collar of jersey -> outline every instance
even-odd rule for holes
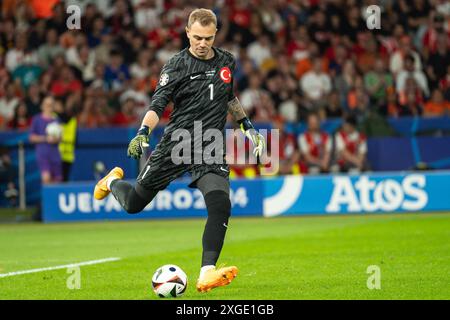
[[[218,55],[218,53],[217,51],[213,46],[212,49],[214,52],[214,56],[212,58],[208,59],[204,60],[206,59],[201,59],[195,56],[190,52],[189,48],[189,46],[186,50],[189,55],[193,58],[199,61],[204,62],[210,62],[215,60]]]

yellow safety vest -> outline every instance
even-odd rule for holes
[[[77,125],[77,121],[76,117],[72,117],[67,123],[62,123],[62,139],[59,145],[59,149],[61,156],[63,162],[73,163],[75,159],[75,149],[76,139]]]

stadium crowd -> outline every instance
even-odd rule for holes
[[[345,118],[350,126],[357,126],[367,121],[389,117],[416,116],[430,117],[450,115],[450,3],[445,0],[383,0],[379,1],[333,0],[279,0],[273,1],[251,0],[207,0],[199,1],[177,0],[46,0],[2,0],[0,25],[0,129],[28,130],[33,116],[39,113],[43,98],[50,94],[60,102],[59,114],[76,118],[80,129],[113,126],[137,126],[157,84],[161,67],[172,55],[188,45],[184,30],[188,14],[196,7],[211,8],[218,16],[219,26],[215,45],[229,50],[238,59],[233,81],[237,94],[253,122],[290,123],[307,122],[313,133],[318,122],[331,118]],[[316,136],[293,137],[293,145],[283,149],[307,149],[311,156],[323,154],[318,148],[329,150],[327,139],[319,130]],[[68,30],[66,7],[72,4],[81,6],[81,30]],[[366,8],[373,4],[381,6],[381,29],[368,29]],[[352,143],[347,141],[351,134],[344,134],[339,144],[354,146],[365,139],[359,134]],[[329,171],[328,161],[309,158],[322,171]],[[170,106],[164,114],[162,121],[168,121]],[[361,170],[365,160],[354,159]],[[294,159],[292,151],[285,158]]]

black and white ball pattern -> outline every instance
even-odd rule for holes
[[[185,291],[187,287],[187,277],[184,271],[178,266],[168,264],[170,265],[165,265],[157,269],[152,278],[152,286],[153,290],[158,296],[162,298],[173,297],[178,297],[182,295]]]

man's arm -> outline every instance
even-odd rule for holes
[[[148,147],[149,135],[156,127],[165,108],[171,99],[177,83],[177,72],[170,60],[166,65],[163,66],[158,84],[154,93],[151,104],[142,121],[140,129],[138,131],[136,136],[130,141],[127,152],[128,156],[138,160],[143,153],[145,147]]]
[[[254,148],[253,151],[254,155],[257,157],[261,156],[264,148],[265,148],[265,139],[260,133],[256,131],[252,123],[247,117],[243,107],[237,97],[235,97],[228,102],[228,111],[233,117],[235,121],[239,124],[241,129],[247,137],[252,143]]]
[[[243,119],[246,118],[246,114],[244,110],[242,105],[237,97],[234,97],[234,99],[228,102],[228,111],[232,116],[234,120],[234,121],[238,122]]]
[[[150,132],[156,127],[159,121],[159,118],[156,112],[152,110],[148,110],[150,111],[147,111],[142,121],[141,127],[144,126],[148,127]]]

